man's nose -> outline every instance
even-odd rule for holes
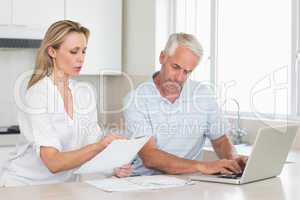
[[[181,83],[185,81],[187,77],[187,76],[184,70],[181,70],[177,73],[176,80]]]

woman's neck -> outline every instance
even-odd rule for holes
[[[62,71],[58,70],[54,70],[52,74],[51,73],[50,77],[56,86],[60,88],[67,88],[69,84],[69,79],[70,77]]]

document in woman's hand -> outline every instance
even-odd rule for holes
[[[121,167],[122,165],[129,164],[133,161],[137,154],[150,138],[145,136],[137,139],[121,140],[116,140],[114,141],[106,148],[96,156],[92,159],[84,164],[75,171],[73,172],[76,174],[83,174],[92,173],[113,171],[114,168]]]

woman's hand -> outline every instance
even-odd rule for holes
[[[104,145],[104,148],[106,148],[109,144],[115,140],[126,139],[128,139],[123,136],[115,134],[109,134],[105,136],[99,141],[99,142]]]
[[[129,164],[125,165],[124,165],[118,168],[115,168],[114,170],[114,174],[115,176],[120,178],[125,177],[126,177],[130,176],[133,170],[132,166]]]

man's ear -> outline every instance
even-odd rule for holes
[[[56,50],[51,46],[50,45],[47,49],[48,55],[52,58],[56,58]]]
[[[160,64],[164,64],[166,62],[167,56],[165,52],[163,51],[161,51],[159,59],[160,63]]]

